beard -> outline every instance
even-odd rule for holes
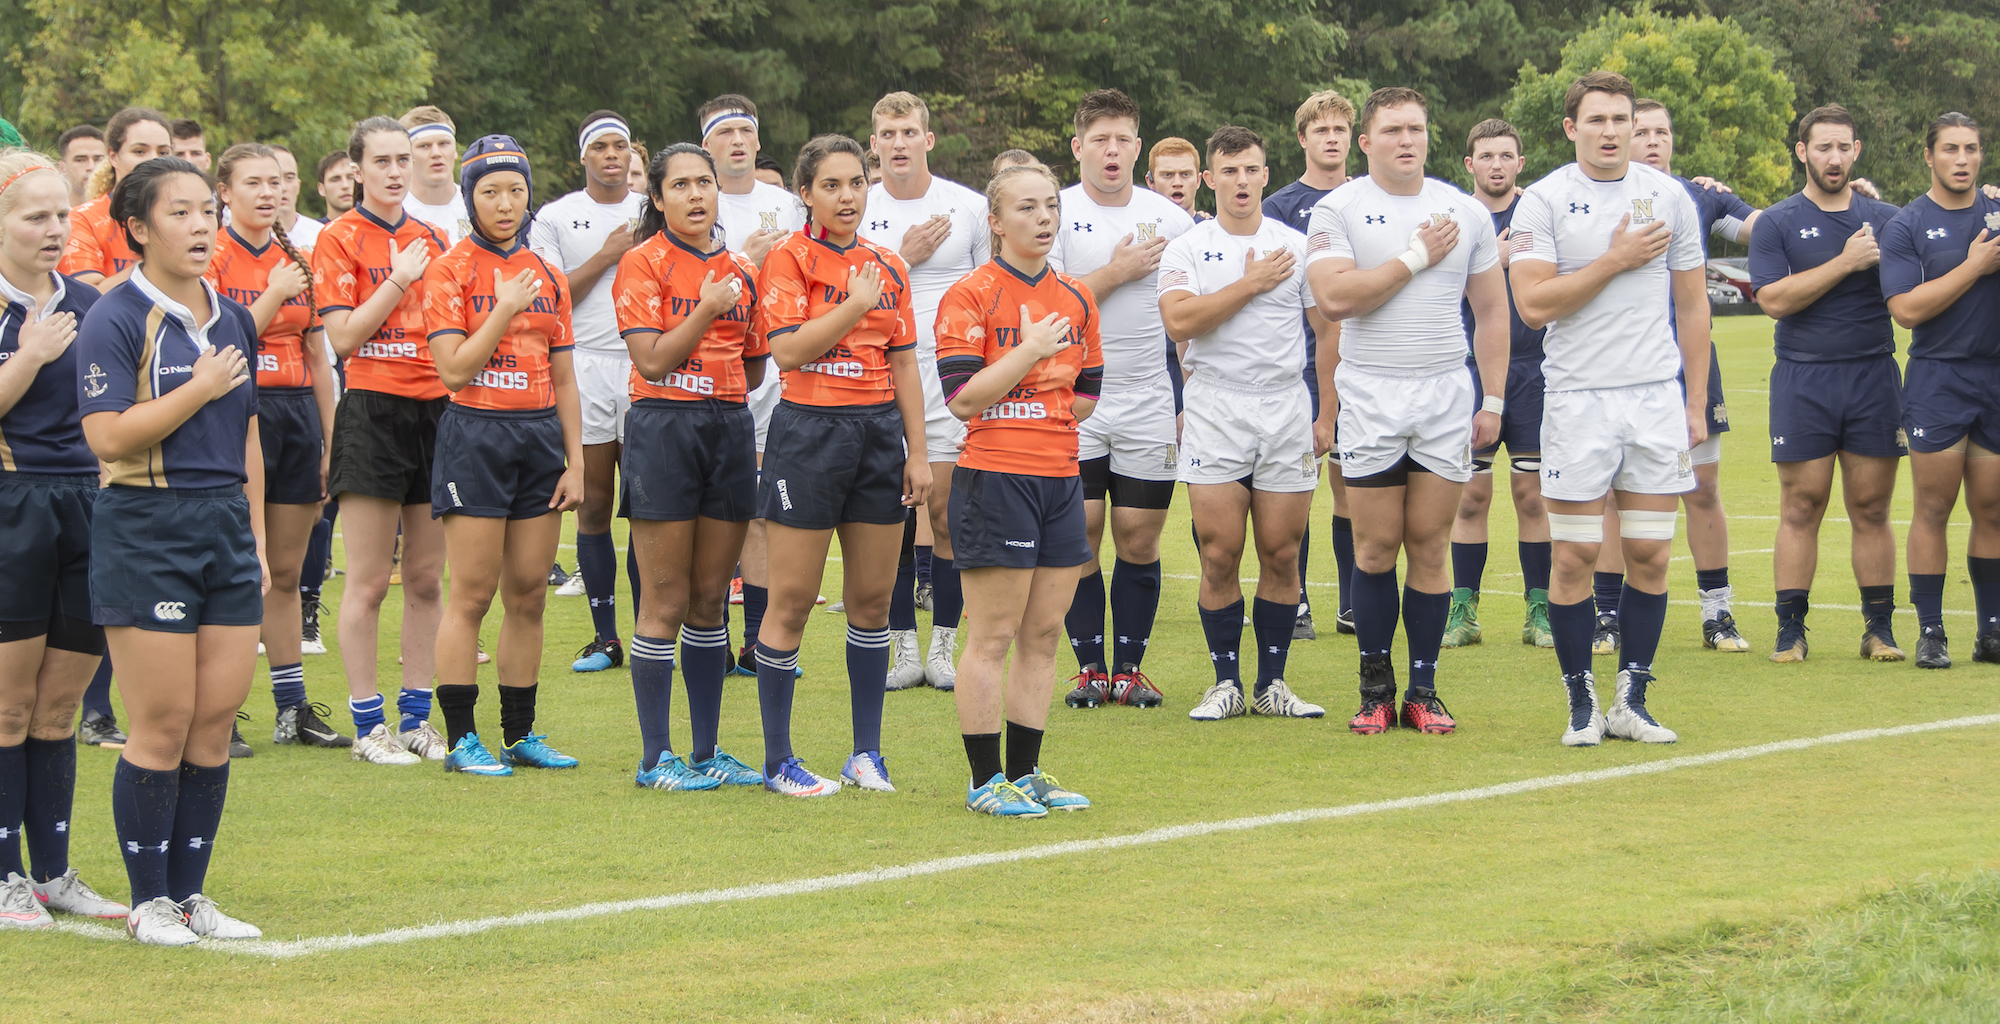
[[[1849,173],[1845,170],[1838,172],[1838,182],[1829,182],[1828,176],[1809,164],[1807,168],[1809,178],[1815,187],[1824,193],[1833,194],[1837,193],[1847,186],[1851,180]]]

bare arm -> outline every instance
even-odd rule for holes
[[[263,496],[265,492],[264,479],[264,461],[262,457],[259,418],[253,415],[248,421],[246,436],[245,463],[246,482],[244,488],[248,503],[255,549],[260,566],[261,592],[268,593],[271,581],[267,551],[267,534]]]
[[[926,443],[924,397],[914,348],[888,351],[887,360],[896,397],[896,404],[904,426],[907,452],[902,503],[906,507],[920,506],[928,500],[932,483]]]
[[[424,240],[420,238],[401,251],[391,246],[391,273],[381,286],[355,309],[329,311],[323,316],[328,338],[336,355],[343,359],[350,357],[378,331],[401,302],[412,285],[421,278],[430,259]]]
[[[1486,271],[1470,275],[1465,294],[1472,307],[1475,324],[1473,349],[1484,395],[1505,397],[1510,355],[1511,329],[1504,269],[1497,264]],[[1501,426],[1501,416],[1481,410],[1475,413],[1473,447],[1480,450],[1495,441]]]
[[[511,318],[527,309],[539,292],[543,282],[535,276],[532,269],[525,269],[511,279],[503,279],[500,271],[495,269],[495,307],[485,321],[468,336],[454,330],[433,335],[429,340],[430,350],[440,378],[448,389],[455,392],[467,387],[490,360],[504,336]]]
[[[1388,301],[1420,272],[1447,256],[1458,242],[1459,229],[1456,221],[1428,222],[1413,234],[1411,247],[1404,255],[1363,271],[1351,257],[1335,257],[1318,261],[1309,268],[1309,279],[1315,300],[1324,316],[1334,320],[1343,320],[1371,312]]]
[[[547,506],[552,510],[567,511],[580,506],[584,495],[583,479],[584,459],[581,432],[580,399],[575,380],[572,349],[549,352],[550,373],[566,459],[566,468]]]
[[[1334,380],[1340,360],[1339,348],[1340,322],[1327,319],[1318,309],[1306,311],[1314,332],[1316,374],[1320,398],[1320,415],[1314,426],[1314,434],[1316,457],[1333,450],[1340,403]]]
[[[267,278],[266,287],[249,307],[257,331],[261,335],[280,312],[284,304],[304,290],[309,281],[308,273],[296,263],[289,261],[272,270]]]
[[[2000,235],[1983,229],[1969,247],[1967,258],[1945,275],[1925,282],[1907,292],[1887,299],[1887,306],[1892,316],[1900,326],[1911,328],[1931,320],[1948,308],[1966,293],[1978,279],[2000,269]]]
[[[1878,244],[1869,226],[1865,225],[1849,238],[1840,254],[1816,267],[1792,274],[1757,289],[1756,296],[1760,308],[1773,319],[1790,316],[1810,306],[1851,274],[1878,265],[1880,257]]]
[[[307,332],[303,339],[304,358],[311,374],[311,386],[315,403],[319,413],[322,438],[322,454],[320,463],[321,500],[331,496],[326,493],[330,466],[333,427],[337,402],[334,384],[334,372],[327,360],[324,349],[326,335],[322,327]]]
[[[1516,308],[1529,328],[1539,329],[1578,310],[1595,298],[1617,274],[1642,266],[1665,252],[1673,234],[1663,219],[1634,232],[1627,230],[1630,214],[1621,218],[1608,251],[1587,265],[1569,274],[1558,274],[1553,263],[1519,253],[1509,262]]]
[[[1244,275],[1237,281],[1212,294],[1201,295],[1181,290],[1166,291],[1158,297],[1163,324],[1171,340],[1182,347],[1181,356],[1187,342],[1216,330],[1257,296],[1269,292],[1291,277],[1297,261],[1290,249],[1281,249],[1265,259],[1260,259],[1252,248],[1246,255]]]
[[[631,228],[629,223],[621,223],[607,237],[600,250],[575,269],[566,274],[574,296],[587,296],[604,274],[615,271],[622,257],[632,246]]]
[[[1711,349],[1711,319],[1706,287],[1705,269],[1671,270],[1671,284],[1675,307],[1675,326],[1684,369],[1690,449],[1700,444],[1707,438],[1706,408],[1709,401],[1707,387]]]
[[[696,308],[678,325],[666,332],[633,331],[625,340],[634,365],[646,380],[659,380],[690,357],[713,321],[733,307],[741,291],[740,278],[733,274],[726,275],[721,281],[714,281],[712,271],[704,276]]]
[[[1134,244],[1132,235],[1128,234],[1115,245],[1111,259],[1106,265],[1080,278],[1100,305],[1113,292],[1124,285],[1145,277],[1156,269],[1168,243],[1168,239],[1157,237],[1142,243]]]
[[[211,348],[196,359],[190,381],[155,399],[140,402],[118,412],[92,412],[81,419],[86,440],[95,455],[103,462],[115,463],[158,444],[209,403],[250,380],[247,357],[233,345]],[[254,471],[261,477],[262,463],[260,454]],[[261,499],[251,503],[261,509]]]
[[[850,332],[876,304],[880,297],[881,268],[872,264],[849,273],[848,297],[829,312],[807,321],[794,330],[771,337],[772,357],[781,370],[789,371],[820,358]]]

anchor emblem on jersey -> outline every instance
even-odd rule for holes
[[[96,363],[91,363],[85,377],[87,396],[93,398],[100,397],[108,389],[105,380],[107,376]]]

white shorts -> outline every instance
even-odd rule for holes
[[[1542,425],[1542,492],[1545,498],[1568,501],[1594,501],[1612,490],[1643,494],[1682,494],[1694,489],[1695,481],[1689,452],[1685,403],[1677,381],[1666,381],[1620,388],[1547,392]]]
[[[957,463],[960,453],[960,444],[967,435],[967,424],[952,414],[943,395],[933,347],[928,357],[924,353],[924,347],[920,343],[918,351],[918,370],[923,389],[925,408],[925,429],[928,460],[933,463]]]
[[[630,374],[632,366],[629,355],[622,350],[615,352],[579,348],[573,349],[573,363],[581,407],[581,441],[585,446],[622,442],[625,436],[626,417],[630,407]]]
[[[759,454],[764,452],[772,416],[782,397],[781,376],[774,359],[767,359],[765,365],[765,377],[763,383],[747,395],[746,403],[753,415],[756,449]]]
[[[1093,414],[1079,425],[1079,462],[1110,456],[1110,471],[1116,475],[1138,480],[1174,481],[1179,469],[1176,447],[1176,421],[1171,381],[1163,374],[1151,381],[1121,384],[1106,382]]]
[[[1231,484],[1248,479],[1255,490],[1285,493],[1310,492],[1318,487],[1317,461],[1313,449],[1311,397],[1302,379],[1285,386],[1253,390],[1197,375],[1189,379],[1184,390],[1184,415],[1179,455],[1179,481],[1189,484]]]
[[[1348,481],[1393,470],[1406,456],[1442,479],[1460,484],[1472,476],[1470,444],[1475,403],[1472,377],[1461,365],[1434,376],[1409,377],[1380,374],[1343,361],[1336,370],[1335,383],[1340,401],[1338,439],[1343,477]]]

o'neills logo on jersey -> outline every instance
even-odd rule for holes
[[[1637,226],[1654,222],[1654,199],[1639,199],[1635,198],[1631,200],[1632,207],[1631,226]]]
[[[1153,222],[1135,224],[1133,235],[1135,243],[1141,243],[1149,241],[1157,237],[1160,225],[1158,221]]]

